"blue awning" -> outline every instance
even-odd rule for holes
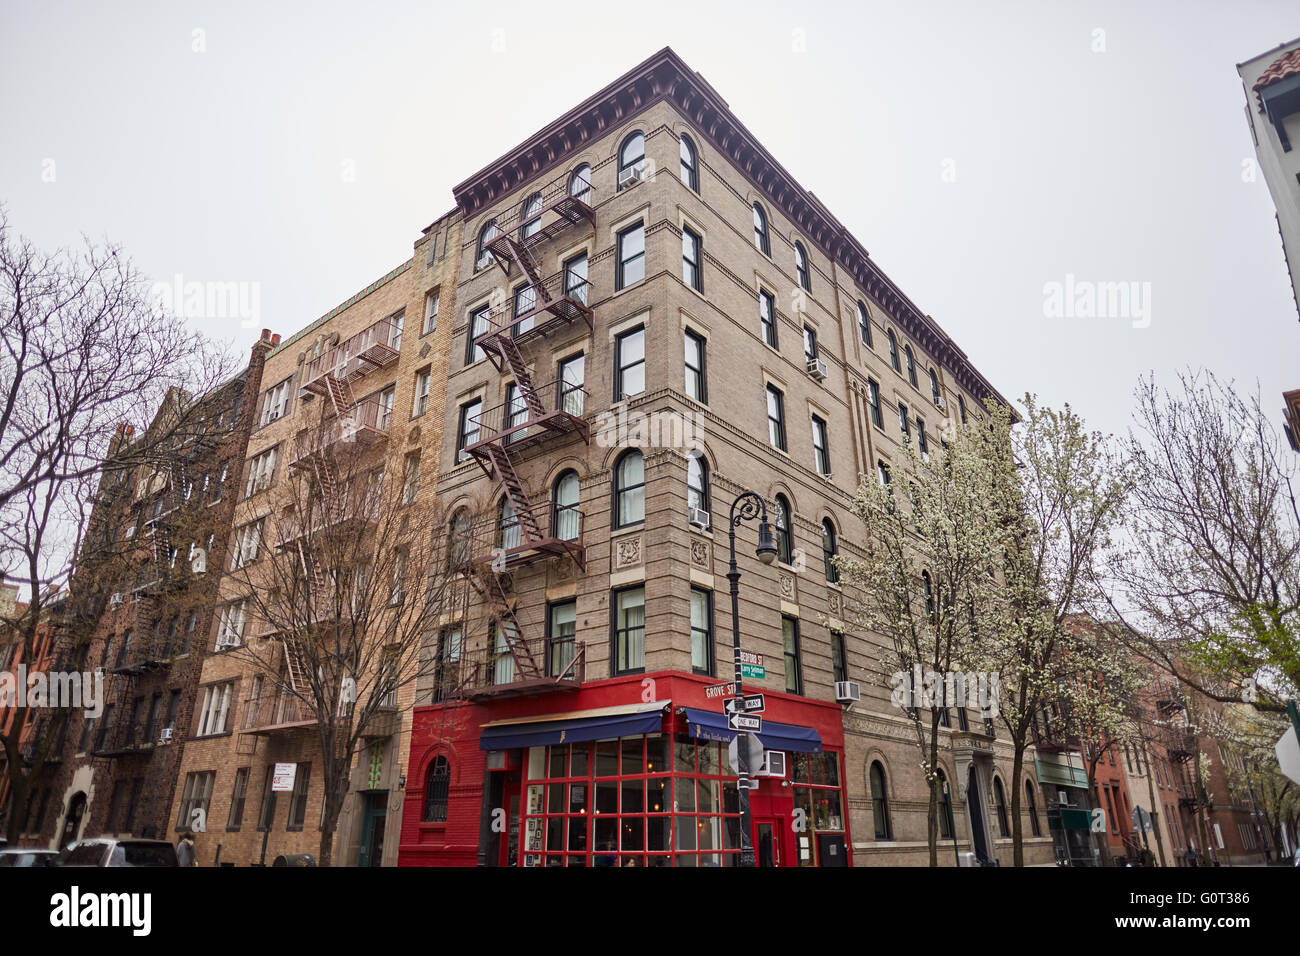
[[[821,752],[822,746],[820,736],[814,729],[798,725],[784,724],[763,720],[763,730],[757,735],[766,750],[800,752]],[[737,733],[729,728],[726,715],[692,708],[683,708],[688,722],[688,734],[696,738],[730,743]]]
[[[480,750],[493,751],[553,744],[581,742],[661,732],[663,711],[670,706],[671,700],[644,704],[605,708],[552,716],[548,719],[529,718],[524,720],[495,722],[484,725],[480,738]]]

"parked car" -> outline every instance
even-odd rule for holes
[[[59,854],[55,865],[71,867],[179,867],[175,847],[167,841],[123,838],[94,838],[82,840],[70,845]]]
[[[0,868],[53,866],[59,852],[45,849],[15,847],[11,849],[0,848]]]

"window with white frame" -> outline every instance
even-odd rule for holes
[[[256,559],[259,551],[264,519],[259,519],[240,527],[236,531],[235,545],[232,556],[232,570],[237,570],[243,568]]]
[[[247,476],[244,491],[245,499],[270,487],[273,479],[277,454],[277,448],[273,447],[261,453],[250,460],[248,464]]]
[[[416,373],[415,389],[413,401],[412,418],[420,417],[427,411],[431,379],[431,372],[428,368]]]
[[[287,378],[263,392],[261,408],[260,425],[264,426],[285,416],[288,412],[291,380]]]
[[[241,646],[245,620],[245,601],[241,600],[225,605],[222,610],[219,622],[216,646],[218,650],[229,647]]]
[[[439,289],[426,293],[422,335],[427,334],[435,330],[439,307],[440,295]]]
[[[205,690],[201,708],[196,736],[200,737],[220,734],[226,732],[226,723],[229,712],[231,698],[235,682],[230,681],[208,686]]]

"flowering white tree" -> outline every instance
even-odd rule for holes
[[[1010,487],[1009,458],[992,454],[996,440],[987,429],[973,425],[946,429],[949,438],[936,456],[922,455],[909,440],[895,474],[863,479],[855,497],[854,512],[866,525],[867,541],[862,558],[841,556],[835,560],[847,592],[855,597],[849,612],[857,627],[884,636],[886,647],[881,673],[907,676],[894,682],[894,700],[911,718],[921,768],[929,786],[928,825],[929,864],[936,867],[941,783],[937,772],[941,717],[949,707],[967,702],[947,700],[944,686],[929,675],[944,676],[963,669],[977,657],[975,650],[992,618],[986,611],[998,596],[997,570],[1006,534],[990,501]],[[914,685],[914,668],[921,669],[925,688]]]

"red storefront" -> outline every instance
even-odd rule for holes
[[[737,780],[729,765],[723,697],[707,693],[718,680],[671,671],[587,683],[577,692],[438,705],[416,709],[398,865],[575,866],[737,866],[740,825]],[[761,866],[847,866],[850,839],[843,779],[843,734],[840,707],[835,704],[767,692],[761,741],[774,756],[770,772],[751,792],[751,837]]]

